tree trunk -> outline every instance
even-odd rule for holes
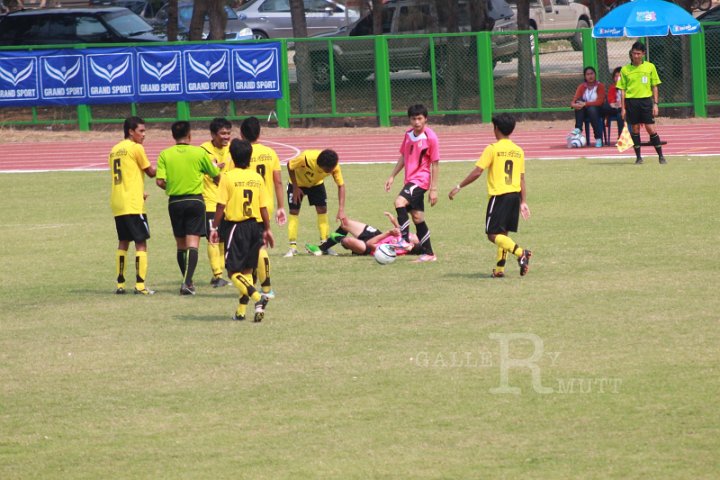
[[[530,35],[522,35],[518,37],[519,42],[518,49],[518,83],[516,91],[516,107],[525,108],[531,108],[536,106],[536,93],[534,62],[534,56],[531,50],[530,39]],[[529,0],[517,0],[517,15],[518,29],[522,31],[529,31]],[[539,48],[538,41],[535,48]]]
[[[195,0],[194,5],[193,12],[189,28],[189,40],[194,41],[202,40],[202,38],[204,27],[204,21],[205,17],[208,12],[209,5],[208,4],[210,0]]]
[[[463,44],[463,37],[441,37],[435,40],[435,52],[436,80],[444,82],[445,95],[448,101],[447,110],[458,110],[460,103],[460,93],[461,87],[460,76],[462,69],[461,62],[467,62],[467,51]],[[459,6],[457,0],[436,0],[437,9],[447,11],[447,33],[454,33],[459,32]]]
[[[383,35],[382,20],[383,15],[382,12],[384,3],[383,0],[372,0],[373,29],[373,35]]]
[[[168,5],[168,14],[167,33],[167,37],[168,41],[177,41],[178,29],[178,0],[169,0]]]
[[[470,0],[469,4],[470,21],[471,31],[475,32],[478,31],[487,31],[492,30],[494,22],[489,17],[487,14],[487,2],[483,0]]]
[[[309,44],[305,42],[295,42],[295,49],[296,52],[295,61],[299,91],[299,105],[300,113],[314,113],[314,102],[313,77],[312,66],[308,48]],[[307,38],[307,27],[303,0],[290,0],[291,19],[293,26],[293,38]],[[308,127],[312,125],[312,119],[303,119],[304,126]]]
[[[225,40],[225,33],[227,22],[227,15],[225,11],[225,4],[224,0],[208,0],[209,31],[208,40]]]

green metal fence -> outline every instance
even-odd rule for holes
[[[476,121],[489,122],[495,112],[568,115],[570,99],[582,78],[583,66],[596,66],[601,81],[607,82],[614,67],[626,64],[633,39],[593,39],[588,28],[582,32],[582,51],[575,51],[568,39],[556,40],[553,35],[575,31],[478,32],[458,34],[396,35],[372,37],[335,37],[281,40],[283,99],[259,100],[152,103],[66,107],[0,108],[0,126],[38,125],[76,125],[84,131],[101,125],[121,123],[127,115],[138,115],[153,123],[179,120],[204,121],[222,115],[234,121],[254,115],[287,127],[311,121],[340,126],[359,123],[384,126],[404,122],[407,105],[425,103],[433,115],[443,115],[455,122]],[[656,64],[661,78],[660,105],[664,114],[704,117],[720,105],[720,23],[704,23],[704,33],[686,37],[654,37],[647,40],[649,59]],[[496,45],[510,43],[527,52],[522,63],[516,55],[499,54]]]

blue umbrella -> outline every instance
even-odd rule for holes
[[[621,5],[613,9],[596,23],[591,34],[596,38],[627,37],[667,36],[670,32],[675,35],[686,35],[700,32],[700,23],[685,10],[675,4],[662,0],[636,0]]]

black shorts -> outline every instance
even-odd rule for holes
[[[172,196],[169,200],[168,208],[174,236],[177,237],[183,237],[190,235],[205,236],[206,232],[205,215],[206,211],[204,201],[202,195],[186,195],[182,196]]]
[[[311,187],[300,187],[301,190],[311,206],[326,207],[327,205],[327,195],[324,183],[319,185]],[[287,190],[288,208],[291,210],[300,210],[301,202],[295,202],[293,195],[293,187],[291,183],[288,183]]]
[[[239,223],[227,221],[228,237],[226,242],[225,259],[225,264],[229,274],[257,268],[259,251],[263,243],[262,234],[263,230],[263,226],[253,219],[249,219]]]
[[[496,196],[491,196],[488,202],[486,214],[485,234],[500,234],[508,232],[516,232],[518,225],[520,205],[520,192],[514,192]]]
[[[143,242],[150,238],[149,225],[146,214],[135,214],[133,215],[123,215],[114,217],[115,219],[116,229],[119,241],[124,241]]]
[[[357,238],[358,239],[364,242],[366,242],[371,239],[383,233],[376,228],[369,225],[366,225],[362,232]]]
[[[411,211],[424,211],[424,196],[427,190],[423,189],[412,183],[407,183],[398,195],[404,198],[409,202],[407,209]]]
[[[652,97],[648,97],[644,98],[625,98],[626,112],[626,120],[630,125],[643,124],[654,124],[655,121],[652,113],[654,102]]]

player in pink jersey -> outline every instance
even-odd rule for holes
[[[427,126],[428,112],[425,106],[418,104],[408,108],[408,115],[411,127],[406,132],[400,150],[400,156],[390,176],[385,183],[385,189],[388,193],[392,187],[395,176],[404,168],[405,172],[403,188],[394,201],[398,220],[400,225],[403,239],[409,243],[410,223],[410,215],[415,225],[422,253],[415,262],[429,262],[437,259],[433,251],[430,240],[430,231],[425,221],[424,206],[424,196],[427,191],[431,207],[438,203],[437,186],[439,170],[439,141],[434,131]]]

